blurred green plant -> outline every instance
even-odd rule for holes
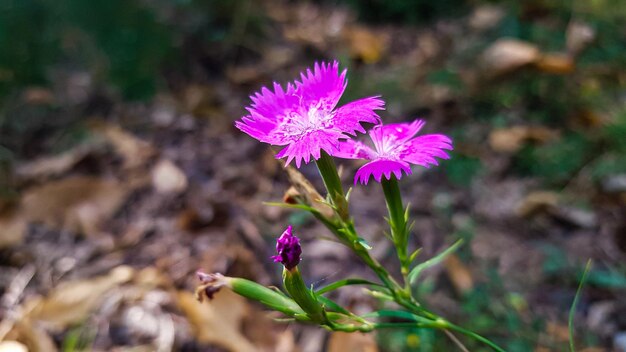
[[[466,0],[448,0],[440,1],[418,0],[398,0],[394,1],[378,0],[342,0],[342,2],[353,8],[359,14],[360,18],[366,21],[383,23],[387,22],[411,24],[418,24],[427,21],[432,21],[439,18],[461,15],[469,8]]]

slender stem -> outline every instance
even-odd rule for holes
[[[501,352],[507,352],[490,340],[478,334],[471,331],[455,325],[445,321],[445,327],[453,331],[455,331],[472,338],[485,344],[489,346],[496,351]]]
[[[383,178],[381,182],[389,214],[389,219],[393,241],[396,247],[398,257],[401,264],[401,270],[406,282],[406,280],[409,270],[409,265],[407,253],[408,241],[407,223],[398,182],[394,174],[389,180]]]
[[[390,181],[383,179],[382,185],[385,195],[392,225],[392,233],[402,267],[402,272],[405,279],[406,287],[402,287],[398,283],[378,261],[370,256],[369,252],[357,241],[358,235],[349,214],[348,206],[334,160],[327,152],[321,151],[321,157],[316,162],[331,202],[340,218],[338,222],[326,220],[322,222],[336,235],[338,239],[348,247],[373,270],[386,287],[390,290],[393,297],[396,302],[411,312],[432,320],[432,322],[424,323],[382,323],[376,324],[375,328],[385,328],[407,326],[446,329],[452,330],[482,342],[499,352],[504,352],[504,350],[489,340],[473,332],[452,324],[424,308],[412,297],[407,278],[409,265],[407,256],[408,234],[406,220],[400,192],[397,180],[393,176]],[[359,327],[349,326],[333,326],[332,330],[353,331],[370,331],[374,326],[368,325]]]
[[[349,215],[347,202],[345,199],[344,193],[340,178],[333,158],[329,154],[322,150],[320,158],[316,162],[319,171],[329,195],[331,201],[340,217],[344,221],[349,221]]]

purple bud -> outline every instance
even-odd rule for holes
[[[290,270],[297,266],[301,258],[300,258],[302,251],[298,238],[292,234],[292,226],[290,225],[277,240],[276,249],[279,254],[271,257],[275,262],[279,262],[283,264],[286,269]]]

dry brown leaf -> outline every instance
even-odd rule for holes
[[[574,59],[570,56],[566,54],[562,53],[548,53],[543,55],[535,62],[535,66],[541,71],[548,73],[555,74],[568,74],[573,72],[575,68],[575,64]]]
[[[323,215],[328,218],[330,218],[335,214],[331,207],[323,203],[324,199],[310,182],[306,178],[304,175],[289,165],[286,169],[289,180],[296,192],[291,189],[288,190],[285,197],[291,197],[283,199],[296,199],[316,209]]]
[[[366,334],[357,332],[353,333],[337,332],[332,332],[330,338],[327,351],[332,352],[361,351],[359,352],[377,352],[378,350],[376,342],[373,334]]]
[[[504,8],[498,6],[492,5],[482,5],[476,7],[469,19],[468,23],[471,28],[477,30],[485,30],[491,28],[495,26],[501,21],[505,14]]]
[[[246,315],[249,308],[246,302],[243,298],[228,290],[224,289],[217,293],[210,302],[201,303],[197,301],[192,293],[184,291],[179,291],[176,296],[179,307],[184,313],[192,326],[195,335],[199,342],[204,343],[217,345],[234,352],[238,352],[257,351],[257,349],[241,332],[242,319]]]
[[[563,325],[555,322],[548,322],[546,328],[546,333],[552,337],[557,341],[561,342],[565,342],[569,340],[569,330],[567,325]]]
[[[42,186],[34,187],[26,191],[22,199],[20,213],[27,221],[40,222],[50,227],[91,235],[98,234],[101,223],[112,216],[123,203],[131,188],[112,180],[107,180],[89,177],[77,176],[79,177],[71,177],[48,183]]]
[[[96,140],[81,145],[58,155],[44,157],[16,166],[15,174],[21,181],[45,178],[62,174],[67,171],[95,150],[102,146],[102,141]]]
[[[471,273],[468,267],[461,261],[457,255],[453,254],[445,259],[444,263],[446,271],[450,280],[458,293],[461,294],[465,293],[473,289],[474,285],[474,281]]]
[[[63,329],[69,325],[78,323],[86,319],[89,315],[103,300],[107,292],[132,279],[134,274],[134,270],[127,266],[120,266],[111,270],[109,274],[91,279],[85,280],[62,283],[55,288],[45,297],[36,297],[31,299],[24,303],[26,318],[47,323],[56,328]]]
[[[0,249],[12,246],[21,243],[22,240],[26,232],[27,224],[23,217],[15,210],[10,210],[0,214]]]
[[[482,65],[489,77],[494,77],[509,73],[532,63],[539,59],[540,55],[539,49],[533,44],[521,40],[503,38],[496,41],[490,47],[486,49],[482,56]]]
[[[15,322],[13,328],[7,336],[8,339],[20,341],[25,344],[30,352],[52,352],[57,351],[56,345],[48,333],[42,328],[36,324],[34,324],[27,318]]]
[[[375,63],[379,61],[386,50],[387,42],[385,37],[365,27],[357,26],[353,26],[346,30],[344,34],[344,38],[349,48],[351,56],[356,59],[360,59],[365,63]]]
[[[115,150],[124,160],[124,167],[128,169],[133,169],[144,165],[155,153],[155,149],[149,143],[138,138],[116,125],[108,124],[96,124],[94,127],[95,132],[102,134]]]
[[[556,131],[540,126],[516,126],[507,128],[496,129],[491,132],[489,136],[489,143],[491,148],[497,152],[510,153],[517,152],[526,142],[531,141],[542,143],[555,139],[559,136]]]
[[[523,217],[528,217],[533,215],[538,212],[545,211],[549,209],[557,206],[559,197],[557,193],[553,192],[545,191],[536,191],[528,194],[520,203],[517,207],[516,212],[518,216]]]
[[[186,176],[182,170],[175,165],[172,161],[164,159],[158,162],[154,167],[152,171],[152,186],[160,193],[176,193],[183,192],[188,187],[188,181]]]
[[[29,87],[22,92],[22,98],[26,103],[36,105],[49,105],[54,103],[55,101],[54,93],[49,89],[41,87]]]

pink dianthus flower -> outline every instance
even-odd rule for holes
[[[247,109],[249,113],[235,123],[236,127],[259,141],[278,146],[286,146],[276,155],[277,159],[287,157],[286,165],[295,159],[296,166],[300,167],[302,160],[307,164],[313,156],[314,161],[320,158],[322,149],[332,156],[339,148],[339,141],[348,138],[347,134],[354,135],[356,131],[366,133],[360,123],[380,123],[380,117],[373,111],[384,109],[384,102],[378,97],[370,97],[357,100],[337,108],[335,108],[346,87],[346,69],[339,73],[339,63],[335,61],[331,63],[316,63],[313,68],[301,73],[301,78],[293,83],[288,83],[285,90],[278,82],[273,84],[274,92],[265,87],[251,97],[252,103]]]
[[[428,167],[439,164],[435,158],[448,159],[449,157],[445,150],[452,150],[452,142],[449,137],[439,134],[431,134],[414,137],[425,124],[424,120],[416,120],[410,123],[402,123],[376,126],[371,129],[368,134],[374,145],[375,150],[361,142],[350,139],[341,142],[340,151],[332,155],[338,157],[352,159],[363,159],[370,160],[355,173],[354,183],[367,184],[371,175],[379,183],[384,175],[388,180],[394,174],[397,179],[401,178],[403,170],[407,175],[412,173],[410,165],[414,164]]]

